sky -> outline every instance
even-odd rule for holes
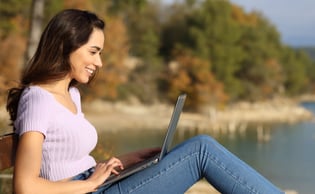
[[[255,10],[260,12],[274,25],[275,25],[282,38],[282,42],[291,46],[315,46],[315,0],[229,0],[232,2],[242,7],[247,11]]]
[[[296,47],[307,46],[311,46],[315,47],[315,0],[231,0],[229,1],[242,7],[243,7],[246,12],[253,11],[253,10],[258,11],[274,25],[279,33],[280,33],[282,42],[290,46]],[[173,2],[175,0],[163,0],[164,2],[169,3]]]

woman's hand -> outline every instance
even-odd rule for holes
[[[86,180],[92,182],[94,186],[95,184],[95,190],[100,185],[105,182],[112,173],[118,175],[119,175],[119,171],[124,170],[122,169],[127,168],[132,165],[154,156],[154,155],[158,154],[161,150],[161,148],[148,148],[123,155],[116,158],[114,157],[106,161],[98,163],[95,168],[95,169],[94,173]]]
[[[104,182],[112,173],[118,175],[120,170],[123,170],[124,168],[124,167],[121,161],[118,159],[114,157],[108,160],[109,161],[99,163],[95,166],[95,170],[93,174],[86,180],[94,183],[96,188]]]

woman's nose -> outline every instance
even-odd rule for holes
[[[103,63],[102,65],[102,61],[101,56],[97,56],[97,57],[94,64],[96,65],[94,66],[101,67],[102,67]]]

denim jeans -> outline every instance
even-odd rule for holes
[[[266,179],[256,171],[238,158],[209,136],[199,135],[188,140],[177,146],[162,160],[157,164],[141,171],[107,187],[101,188],[93,194],[99,194],[103,193],[110,194],[123,194],[127,193],[142,194],[182,194],[200,179],[204,178],[222,194],[273,194],[284,193]],[[88,178],[94,169],[90,169],[76,176],[75,180]]]

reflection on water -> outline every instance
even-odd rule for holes
[[[279,187],[285,189],[297,190],[301,194],[307,194],[314,193],[315,171],[313,164],[315,164],[315,122],[305,122],[294,125],[281,125],[269,127],[260,126],[250,129],[223,134],[211,132],[206,133],[214,138],[243,160],[248,163]],[[145,130],[141,131],[125,131],[113,132],[105,131],[100,134],[100,143],[114,155],[120,154],[142,148],[147,147],[152,147],[161,146],[165,131],[155,130]],[[188,130],[178,129],[174,141],[175,145],[189,138],[198,134],[199,132],[192,130]],[[315,104],[307,104],[306,107],[315,111]]]

